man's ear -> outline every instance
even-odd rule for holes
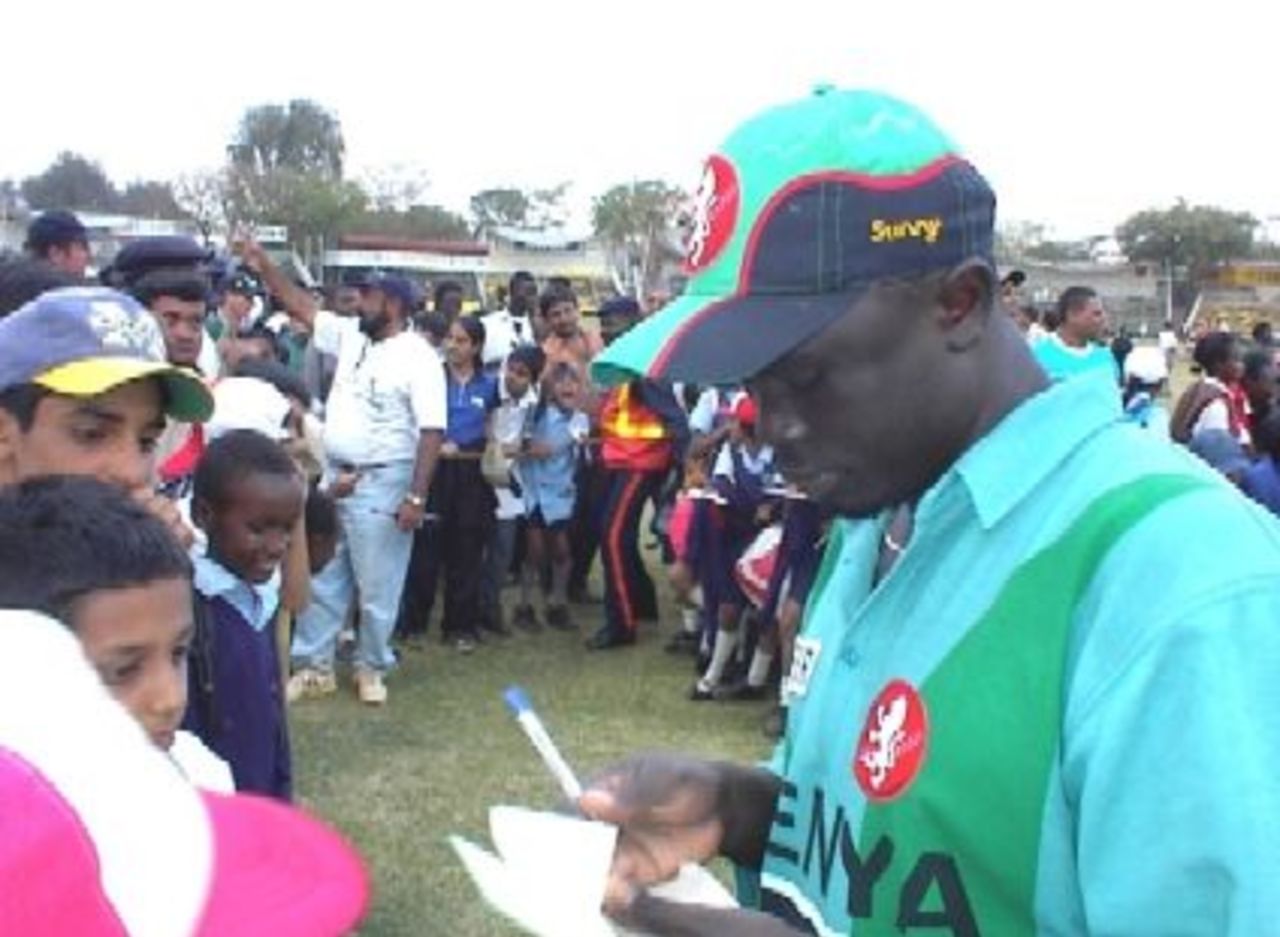
[[[17,459],[22,432],[18,421],[12,413],[0,408],[0,486],[8,486],[18,482]]]
[[[203,531],[208,532],[210,523],[212,522],[214,512],[211,504],[204,498],[193,498],[191,508],[191,515],[193,523]]]
[[[977,342],[990,323],[994,306],[996,285],[994,272],[988,262],[980,258],[972,258],[955,267],[944,281],[939,292],[940,323],[947,334],[947,345],[952,350],[959,351],[967,349]]]

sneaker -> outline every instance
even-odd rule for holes
[[[332,694],[337,690],[336,680],[333,673],[313,668],[301,668],[291,675],[286,686],[286,698],[288,702],[293,703],[305,698],[316,698]]]
[[[571,617],[566,605],[554,605],[548,607],[546,611],[546,621],[549,628],[561,631],[572,631],[577,629]]]
[[[388,694],[380,672],[361,668],[356,671],[355,676],[358,696],[361,702],[370,705],[382,705],[386,703]]]
[[[696,702],[714,701],[717,697],[716,692],[718,687],[708,683],[702,679],[698,679],[694,684],[689,693],[689,700]]]
[[[478,645],[475,637],[468,635],[465,635],[454,638],[453,645],[456,651],[462,654],[469,654],[475,651]]]
[[[541,625],[536,612],[532,605],[522,604],[515,609],[513,617],[513,623],[516,627],[526,631],[533,632],[540,630]]]

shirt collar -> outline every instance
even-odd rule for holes
[[[963,455],[952,469],[968,490],[980,522],[985,529],[993,527],[1041,485],[1051,484],[1053,471],[1088,438],[1122,418],[1119,394],[1109,374],[1097,370],[1058,383],[1022,403]]]
[[[256,630],[261,631],[274,615],[279,602],[280,572],[276,571],[267,583],[260,585],[253,585],[243,581],[217,561],[206,555],[194,557],[194,571],[193,584],[196,591],[205,598],[224,598]]]

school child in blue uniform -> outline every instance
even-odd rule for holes
[[[189,680],[190,699],[184,725],[231,765],[237,789],[290,800],[292,776],[279,658],[272,624],[279,602],[280,568],[305,501],[306,487],[293,461],[278,443],[252,430],[236,430],[210,443],[195,473],[193,493],[193,519],[208,537],[205,553],[195,559],[194,600],[195,634]]]
[[[525,505],[527,548],[521,573],[522,601],[515,614],[516,624],[529,629],[539,623],[530,597],[543,569],[550,564],[550,591],[545,608],[548,626],[562,631],[574,628],[567,606],[567,585],[573,563],[568,532],[576,501],[575,470],[578,452],[589,431],[589,419],[579,408],[583,389],[580,373],[570,362],[560,362],[549,371],[543,383],[540,400],[528,418],[519,465]]]
[[[767,510],[765,490],[775,475],[772,450],[758,439],[756,406],[751,398],[745,395],[736,402],[730,439],[720,450],[712,471],[712,487],[716,497],[700,526],[701,555],[695,559],[707,608],[714,611],[716,628],[708,667],[689,693],[692,700],[701,701],[714,699],[727,667],[737,650],[740,636],[739,624],[747,602],[733,576],[734,566],[765,520],[762,513]]]

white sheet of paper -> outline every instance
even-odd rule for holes
[[[498,805],[490,810],[490,830],[497,856],[457,836],[450,837],[450,842],[486,901],[534,937],[612,937],[616,935],[638,935],[613,924],[600,910],[617,835],[615,826],[564,815]],[[687,865],[674,880],[655,887],[652,893],[669,900],[723,907],[736,907],[732,894],[702,866]]]

